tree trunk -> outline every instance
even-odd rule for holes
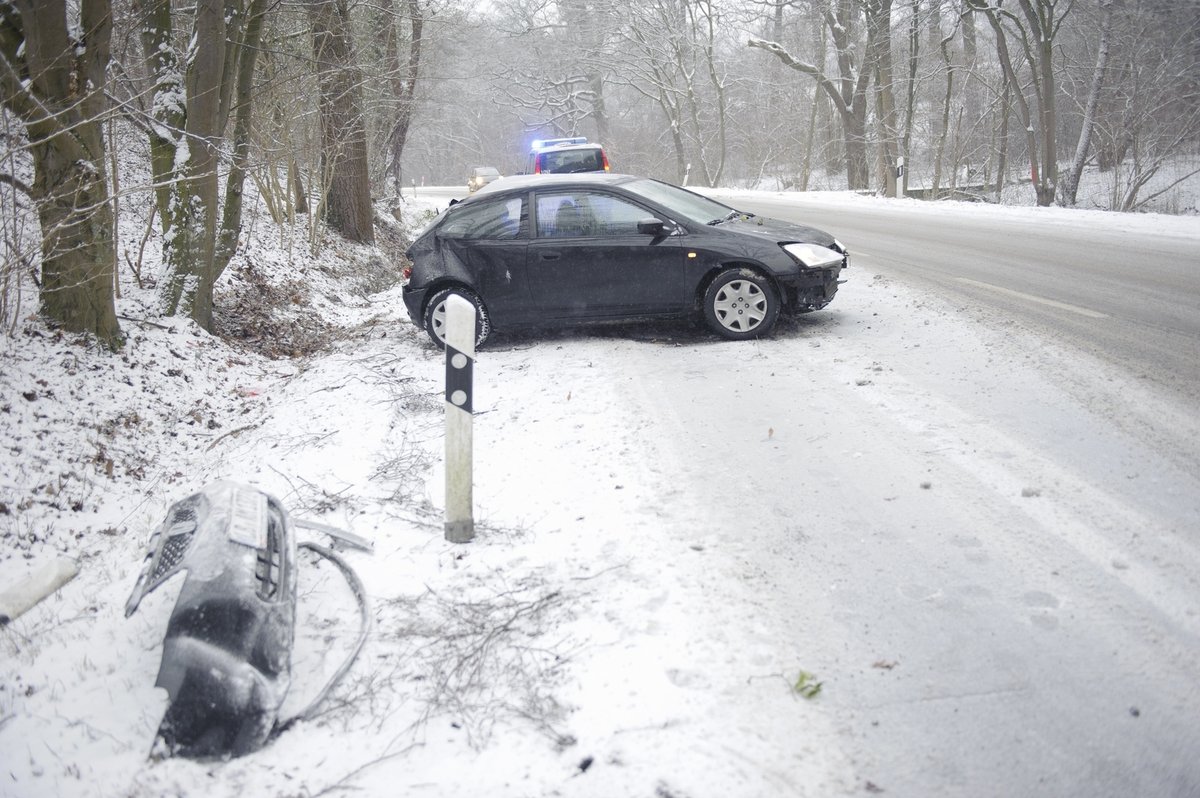
[[[1010,87],[1006,79],[1003,85],[1003,93],[1000,105],[1000,118],[998,128],[998,135],[996,177],[996,202],[1001,203],[1003,199],[1003,191],[1006,181],[1009,144],[1009,135],[1011,107],[1009,101]]]
[[[863,190],[869,188],[869,166],[868,162],[865,112],[865,96],[859,103],[864,109],[861,113],[854,112],[842,114],[846,155],[846,166],[848,186],[851,190]]]
[[[186,123],[185,91],[183,77],[172,43],[172,21],[170,0],[133,0],[134,14],[143,21],[140,27],[143,52],[152,83],[150,94],[151,118],[149,137],[151,172],[155,188],[158,213],[164,236],[180,222],[176,217],[179,206],[172,203],[173,186],[175,177],[177,143]]]
[[[899,151],[899,155],[906,159],[907,168],[903,172],[898,196],[907,196],[908,182],[912,164],[911,147],[916,108],[916,98],[918,79],[920,49],[920,0],[912,0],[911,16],[909,32],[909,51],[904,122]],[[936,9],[931,11],[930,16],[934,16]]]
[[[251,0],[244,31],[237,45],[241,51],[237,60],[237,76],[232,108],[235,117],[232,146],[232,166],[227,176],[223,210],[213,267],[214,281],[220,277],[235,252],[240,235],[243,204],[243,189],[248,166],[251,126],[253,111],[253,81],[260,45],[267,0]]]
[[[659,104],[667,118],[675,157],[677,174],[677,182],[681,185],[686,185],[688,178],[688,166],[685,146],[682,134],[678,110],[670,103],[665,91],[660,90],[660,97]]]
[[[613,149],[611,142],[610,127],[607,106],[605,98],[605,77],[603,73],[593,72],[587,76],[587,84],[592,106],[592,117],[596,130],[597,140],[608,148],[608,152],[612,153]]]
[[[319,106],[321,122],[324,217],[329,227],[351,241],[374,244],[374,237],[366,136],[361,97],[362,74],[356,63],[350,35],[350,19],[344,0],[309,0],[308,6],[320,92]]]
[[[1026,142],[1030,168],[1030,179],[1038,199],[1038,204],[1042,206],[1042,177],[1039,170],[1039,151],[1037,135],[1029,104],[1021,88],[1008,48],[1007,37],[997,13],[989,9],[984,12],[995,34],[997,51],[1006,87],[1006,96],[1010,93],[1015,102],[1022,123],[1026,133]]]
[[[212,329],[212,292],[236,245],[241,216],[241,192],[246,172],[252,107],[250,99],[266,0],[251,0],[247,11],[242,0],[196,0],[189,10],[192,16],[191,41],[204,43],[189,51],[184,71],[175,47],[171,0],[133,0],[141,21],[141,38],[147,69],[152,79],[150,139],[151,163],[163,231],[164,269],[158,287],[159,310],[165,315],[188,314],[204,329]],[[218,173],[220,148],[234,105],[236,110],[232,169],[227,181],[226,205],[222,214]]]
[[[950,121],[954,84],[954,67],[949,48],[953,33],[942,38],[939,43],[939,47],[946,72],[946,85],[943,97],[940,128],[937,138],[932,184],[931,199],[938,199],[940,191],[944,157],[947,140],[949,136]]]
[[[90,146],[84,149],[66,144],[70,137],[59,135],[50,140],[34,143],[31,149],[35,166],[34,192],[42,234],[42,282],[40,292],[41,311],[50,319],[73,331],[90,332],[112,349],[121,342],[113,294],[115,266],[113,258],[113,223],[102,161],[93,160],[101,154]],[[81,126],[76,126],[76,136],[82,133]]]
[[[800,190],[807,191],[811,177],[813,153],[815,144],[817,122],[821,99],[821,92],[814,88],[805,138],[801,183]],[[817,43],[816,63],[824,63],[827,55],[828,43],[828,30],[826,26],[818,25],[819,39]]]
[[[1110,34],[1113,14],[1113,0],[1101,0],[1101,22],[1096,63],[1082,121],[1077,147],[1066,177],[1062,185],[1061,200],[1063,205],[1072,207],[1076,204],[1078,187],[1091,145],[1091,137],[1095,125],[1096,113],[1108,63]]]
[[[111,31],[111,8],[107,0],[83,0],[80,9],[81,41],[74,41],[68,33],[68,11],[64,0],[19,0],[0,8],[0,55],[5,63],[0,75],[3,104],[25,123],[36,174],[32,190],[42,232],[42,282],[39,295],[42,313],[68,330],[93,333],[105,345],[116,349],[122,341],[113,296],[115,272],[112,217],[105,170],[105,150],[101,127]]]
[[[1053,59],[1055,36],[1072,5],[1066,4],[1061,16],[1055,19],[1056,0],[1018,0],[1020,15],[1001,7],[988,5],[982,0],[966,0],[972,9],[985,15],[994,31],[997,42],[997,54],[1025,128],[1030,158],[1030,175],[1039,206],[1048,206],[1054,202],[1057,189],[1057,137],[1056,82]],[[1017,31],[1013,39],[1021,47],[1025,60],[1029,65],[1034,97],[1037,103],[1037,116],[1035,120],[1009,52],[1006,22]]]
[[[718,70],[715,49],[717,44],[716,25],[716,12],[711,2],[705,2],[703,9],[705,26],[704,55],[709,78],[717,97],[718,151],[718,163],[716,169],[710,175],[706,165],[706,172],[710,187],[719,185],[723,177],[727,155],[727,116],[728,102],[725,83]]]
[[[812,77],[833,103],[842,121],[848,186],[852,191],[868,188],[870,170],[867,156],[866,117],[869,70],[862,69],[855,73],[852,62],[852,49],[847,40],[844,27],[834,18],[828,22],[832,32],[841,72],[836,82],[825,74],[821,68],[797,59],[778,43],[752,39],[748,43],[749,47],[763,49],[774,54],[788,67]]]
[[[387,141],[387,156],[389,160],[389,170],[397,195],[402,193],[401,159],[415,111],[415,95],[421,64],[424,18],[418,0],[403,0],[403,15],[408,18],[410,31],[408,58],[402,66],[400,61],[394,20],[390,17],[392,6],[388,6],[385,40],[385,57],[395,108],[394,117]]]
[[[1044,0],[1038,0],[1036,7],[1028,0],[1022,0],[1022,5],[1025,9],[1032,28],[1038,32],[1035,50],[1036,55],[1033,68],[1040,78],[1034,83],[1037,89],[1039,132],[1041,137],[1042,167],[1040,178],[1036,186],[1039,207],[1053,205],[1057,194],[1058,172],[1057,143],[1057,95],[1053,61],[1055,21],[1052,16],[1053,6]]]
[[[165,235],[165,273],[158,289],[160,309],[165,315],[174,315],[183,309],[206,331],[212,328],[212,296],[215,279],[215,259],[218,206],[218,145],[224,129],[221,96],[226,46],[226,18],[223,0],[197,0],[192,38],[209,46],[196,48],[186,73],[186,136],[176,147],[186,148],[186,167],[181,175],[177,164],[170,202],[170,227]]]
[[[885,196],[897,197],[898,127],[894,87],[894,72],[891,49],[891,0],[870,0],[863,5],[867,23],[868,47],[871,68],[875,76],[875,94],[879,135],[879,158],[882,174],[882,185]]]

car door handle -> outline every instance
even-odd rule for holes
[[[557,251],[546,251],[541,253],[541,260],[556,260],[561,258],[561,253]]]

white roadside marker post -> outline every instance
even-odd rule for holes
[[[445,540],[456,543],[470,542],[474,537],[473,504],[473,450],[472,401],[475,346],[476,312],[471,303],[462,297],[451,294],[445,301],[446,318],[445,333],[446,374],[445,487]]]

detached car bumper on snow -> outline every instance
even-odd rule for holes
[[[286,511],[276,500],[257,490],[221,480],[172,505],[167,516],[152,537],[141,574],[126,605],[126,617],[134,613],[144,596],[184,569],[188,572],[168,624],[156,686],[167,689],[171,701],[156,735],[155,755],[180,755],[193,758],[225,758],[253,752],[267,741],[290,683],[292,646],[295,620],[296,542]]]

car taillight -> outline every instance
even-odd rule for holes
[[[542,173],[542,159],[539,157],[534,159],[534,167],[533,174],[537,175]]]
[[[610,166],[609,161],[605,152],[601,149],[601,155],[603,166],[604,171],[610,171]]]

